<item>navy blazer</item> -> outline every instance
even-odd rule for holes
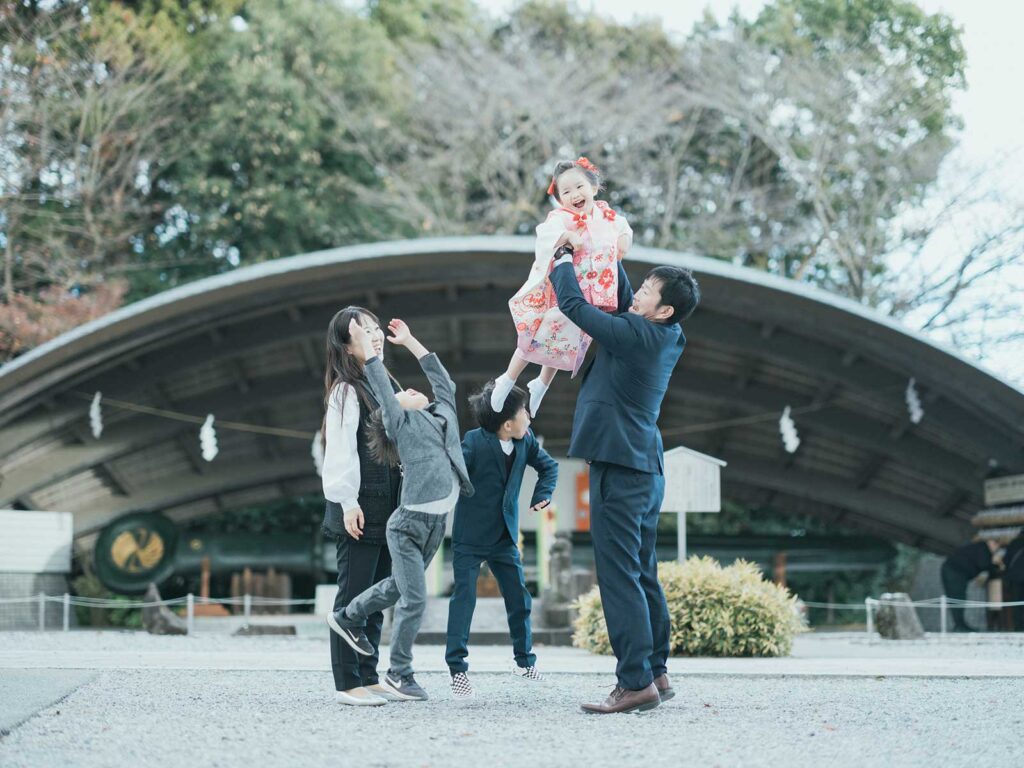
[[[620,261],[618,270],[619,288],[619,306],[616,314],[606,313],[587,303],[582,294],[572,264],[564,263],[555,267],[550,274],[560,308],[566,317],[598,342],[596,355],[584,374],[579,391],[568,456],[610,463],[653,474],[663,474],[663,444],[657,421],[672,372],[683,351],[686,340],[678,323],[666,324],[656,323],[627,311],[633,300],[633,292]]]
[[[558,464],[540,445],[530,429],[522,439],[514,440],[514,457],[511,471],[506,474],[506,458],[496,434],[480,428],[466,432],[462,442],[462,448],[469,477],[475,490],[474,497],[460,497],[456,507],[452,536],[453,543],[481,547],[490,547],[499,542],[507,529],[513,541],[518,540],[519,526],[519,497],[526,464],[532,466],[539,474],[530,504],[531,507],[544,500],[550,500],[557,481]]]

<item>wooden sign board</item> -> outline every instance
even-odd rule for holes
[[[984,495],[985,505],[989,507],[994,506],[1024,502],[1024,474],[989,479],[984,482]]]
[[[665,512],[721,512],[721,492],[720,473],[726,462],[681,446],[664,453],[665,495],[661,510]]]
[[[664,453],[665,492],[661,512],[678,513],[677,538],[678,561],[683,562],[687,556],[686,533],[686,515],[691,512],[721,512],[721,469],[726,466],[726,462],[681,446]]]

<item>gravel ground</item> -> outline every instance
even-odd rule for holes
[[[56,653],[105,652],[123,653],[172,652],[192,655],[227,653],[311,654],[323,657],[328,631],[322,620],[316,619],[322,634],[311,637],[281,636],[237,637],[227,633],[199,632],[189,637],[152,635],[141,631],[109,630],[76,630],[69,632],[0,632],[0,665],[5,652],[27,651]],[[890,641],[866,637],[864,633],[812,633],[796,636],[791,658],[828,658],[856,656],[862,658],[905,658],[909,657],[1024,660],[1024,633],[990,633],[950,634],[944,637],[934,634],[917,641]],[[569,648],[554,648],[557,654],[579,652]],[[431,648],[417,643],[417,648]]]
[[[600,717],[581,714],[578,702],[603,698],[609,689],[614,660],[567,648],[537,648],[549,684],[537,686],[496,673],[510,665],[510,649],[496,646],[471,649],[477,700],[463,704],[449,697],[441,647],[420,646],[415,653],[419,679],[435,698],[425,703],[390,704],[380,709],[354,709],[333,703],[325,641],[312,637],[241,638],[206,632],[189,637],[155,637],[144,633],[80,631],[0,634],[0,716],[12,727],[32,711],[39,711],[0,739],[0,767],[182,766],[468,766],[483,768],[579,765],[707,766],[938,766],[1024,766],[1018,734],[1024,731],[1024,635],[965,635],[907,643],[869,641],[862,635],[811,634],[798,638],[792,659],[672,659],[669,666],[679,694],[671,703],[645,715]]]
[[[596,674],[552,674],[545,685],[531,684],[498,674],[476,674],[477,699],[467,703],[451,701],[444,674],[429,673],[418,676],[434,699],[363,710],[333,704],[324,672],[234,672],[199,670],[107,670],[0,740],[0,765],[10,768],[121,766],[483,766],[642,765],[653,768],[689,764],[713,766],[1001,766],[1021,763],[1020,733],[1024,732],[1024,687],[1019,679],[981,679],[693,677],[675,680],[679,695],[673,701],[646,715],[587,716],[577,710],[579,700],[604,696],[608,677]]]
[[[0,738],[33,716],[38,712],[59,700],[94,677],[95,673],[89,670],[40,669],[26,671],[8,669],[0,671]]]

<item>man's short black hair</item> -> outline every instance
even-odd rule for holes
[[[479,425],[485,430],[495,434],[505,422],[515,418],[521,409],[527,409],[528,403],[528,393],[520,387],[514,386],[505,401],[504,406],[500,412],[495,412],[492,408],[490,403],[495,381],[491,380],[478,392],[469,398],[470,408]]]
[[[659,266],[652,269],[645,278],[656,280],[660,286],[661,300],[659,306],[669,305],[674,309],[673,313],[664,323],[669,324],[680,322],[690,317],[700,302],[701,295],[699,285],[690,270],[674,266]]]

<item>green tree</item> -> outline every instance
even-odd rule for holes
[[[403,53],[399,63],[400,89],[391,114],[366,115],[352,126],[353,148],[380,171],[381,185],[361,187],[358,192],[372,206],[386,211],[408,231],[421,234],[530,233],[550,208],[545,192],[555,160],[588,153],[609,171],[611,199],[620,202],[616,171],[623,146],[645,143],[673,108],[666,84],[666,71],[652,69],[652,63],[672,49],[663,31],[655,25],[632,28],[601,19],[560,3],[528,2],[484,34],[471,24],[447,29],[443,37],[427,45],[415,38],[396,41]],[[327,95],[338,115],[351,113],[345,100]]]
[[[562,2],[538,0],[520,5],[486,35],[460,26],[439,39],[403,41],[399,70],[403,84],[393,113],[353,122],[354,148],[381,172],[382,185],[360,188],[357,193],[417,233],[529,232],[550,205],[543,191],[554,160],[586,153],[607,172],[607,197],[629,215],[640,243],[695,251],[818,283],[871,304],[884,302],[886,258],[904,237],[892,222],[931,189],[958,122],[950,106],[953,93],[963,86],[963,54],[956,29],[944,15],[929,16],[904,0],[779,0],[751,22],[735,15],[721,25],[709,16],[683,41],[673,41],[657,23],[620,24]]]
[[[422,43],[435,44],[448,37],[453,29],[471,28],[482,32],[485,28],[482,16],[470,0],[368,0],[366,6],[370,20],[382,28],[389,39],[401,43]]]
[[[686,39],[671,38],[657,22],[622,24],[558,0],[531,0],[495,22],[468,0],[372,0],[356,9],[325,0],[237,0],[109,2],[90,4],[89,46],[108,48],[130,26],[134,56],[147,63],[163,50],[183,52],[188,65],[157,95],[169,101],[145,103],[125,114],[164,144],[147,155],[146,183],[99,212],[131,211],[101,240],[120,256],[90,260],[108,276],[128,275],[132,299],[246,263],[355,242],[431,234],[530,232],[550,206],[544,191],[554,160],[586,153],[606,171],[607,197],[628,214],[640,243],[696,251],[822,285],[872,304],[896,308],[920,305],[913,295],[892,296],[888,255],[921,232],[903,233],[894,222],[930,191],[959,124],[950,100],[963,85],[963,52],[957,29],[946,16],[926,14],[908,0],[775,0],[753,20],[705,18]],[[5,203],[3,233],[49,232],[48,248],[82,252],[76,239]],[[10,271],[28,274],[29,261],[12,257]],[[47,264],[46,249],[36,248],[33,264]],[[82,11],[86,6],[68,2],[58,8]],[[38,15],[40,6],[26,5],[25,16]],[[54,216],[57,198],[47,189]]]
[[[146,237],[143,259],[155,266],[135,287],[139,296],[189,279],[259,261],[393,234],[394,230],[377,211],[362,204],[349,192],[352,184],[372,184],[375,170],[345,148],[348,116],[331,112],[320,95],[324,87],[343,94],[351,109],[371,112],[384,108],[393,68],[392,46],[381,28],[363,16],[326,2],[261,0],[247,4],[242,15],[226,19],[205,32],[201,51],[196,48],[192,67],[198,74],[196,99],[188,111],[190,148],[176,163],[161,191],[168,203],[163,218]]]
[[[178,142],[170,117],[188,92],[179,79],[184,67],[184,52],[126,10],[112,6],[93,10],[69,3],[19,6],[3,18],[0,64],[0,243],[4,251],[3,303],[0,307],[0,356],[8,357],[118,305],[124,289],[112,278],[133,259],[132,237],[151,215],[151,190],[166,160],[175,154]]]

